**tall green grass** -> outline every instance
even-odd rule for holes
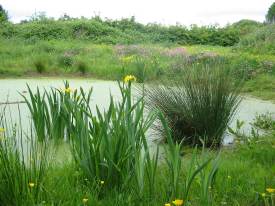
[[[36,136],[38,141],[44,143],[51,140],[65,139],[65,134],[70,141],[72,155],[74,160],[75,167],[80,169],[82,178],[86,180],[87,187],[95,187],[98,198],[109,193],[108,190],[124,191],[131,190],[136,197],[133,201],[138,202],[145,198],[149,202],[153,199],[156,193],[156,176],[160,166],[159,157],[159,148],[154,154],[150,148],[146,133],[152,125],[156,118],[157,113],[153,112],[145,116],[143,96],[137,99],[132,98],[131,79],[127,82],[119,85],[121,93],[121,102],[114,102],[113,97],[110,95],[110,104],[106,111],[100,111],[96,106],[96,113],[93,114],[90,103],[91,89],[87,96],[81,87],[79,95],[77,91],[72,92],[67,82],[65,82],[65,91],[53,89],[49,91],[44,90],[41,94],[38,88],[35,93],[29,88],[30,97],[24,97],[32,116],[32,120]],[[181,158],[180,154],[181,148],[179,144],[174,144],[164,118],[160,115],[162,122],[170,139],[167,149],[165,150],[166,162],[170,172],[168,173],[172,178],[165,181],[165,192],[168,200],[179,198],[187,199],[189,190],[195,178],[199,173],[210,161],[210,159],[204,162],[195,169],[195,162],[196,154],[193,155],[193,160],[187,173],[183,186],[180,185],[181,162]],[[53,141],[55,145],[60,141]]]
[[[147,165],[146,156],[142,155],[142,150],[146,148],[145,153],[149,152],[148,147],[143,147],[146,141],[145,137],[145,133],[153,122],[154,116],[150,114],[145,118],[143,113],[144,107],[142,98],[133,102],[131,95],[131,90],[128,85],[122,84],[120,87],[122,98],[121,102],[115,104],[112,97],[110,97],[110,104],[108,108],[105,112],[101,112],[97,107],[97,114],[91,113],[87,108],[83,107],[78,108],[74,114],[75,121],[73,125],[71,142],[73,147],[73,153],[77,164],[81,167],[88,179],[92,181],[104,181],[106,186],[111,188],[115,187],[122,188],[129,184],[134,175],[139,186],[138,191],[142,190],[144,182],[146,163]],[[148,175],[153,178],[153,175]],[[153,180],[148,181],[152,182]]]
[[[274,138],[272,137],[250,144],[237,145],[230,149],[223,148],[220,153],[206,150],[195,149],[190,153],[182,148],[184,142],[176,142],[173,138],[173,132],[169,126],[166,116],[158,111],[146,114],[144,96],[133,98],[132,91],[132,86],[131,82],[119,83],[122,99],[116,103],[111,95],[108,109],[92,112],[91,97],[92,89],[86,92],[82,89],[72,90],[66,81],[63,89],[41,90],[29,90],[30,94],[25,101],[32,101],[30,95],[34,98],[34,104],[30,103],[30,111],[35,107],[43,107],[49,110],[51,127],[42,129],[47,130],[42,137],[37,133],[35,123],[43,124],[49,120],[41,121],[48,116],[42,113],[40,117],[31,119],[32,129],[22,128],[21,124],[16,124],[9,120],[6,113],[0,114],[0,197],[1,205],[20,205],[24,206],[47,205],[156,205],[172,204],[175,199],[183,200],[183,206],[219,205],[223,204],[232,205],[264,205],[264,201],[271,203],[272,195],[266,192],[266,188],[274,187],[273,167],[274,163]],[[157,118],[159,119],[167,140],[167,144],[157,145],[149,140],[147,132]],[[55,122],[58,116],[63,124],[62,128]],[[63,140],[65,136],[67,141],[61,145],[59,140]],[[58,150],[51,150],[51,145],[56,145]],[[52,118],[52,111],[57,116]],[[260,195],[266,193],[265,199]],[[62,156],[58,157],[59,152]],[[58,139],[59,135],[63,137]]]
[[[201,67],[193,66],[184,68],[185,74],[177,80],[154,85],[149,85],[145,90],[147,105],[149,110],[159,109],[164,115],[172,132],[173,139],[179,142],[183,141],[183,144],[192,146],[205,144],[206,147],[212,147],[216,148],[221,146],[223,139],[223,135],[241,100],[240,94],[241,84],[233,80],[230,70],[224,69],[219,66],[208,66],[207,65]],[[162,131],[161,127],[156,126],[156,130],[160,132]]]
[[[66,140],[70,138],[71,125],[74,120],[73,115],[77,106],[89,104],[92,92],[92,88],[85,94],[81,87],[79,91],[71,89],[68,82],[64,82],[64,88],[53,88],[49,91],[45,90],[40,91],[38,87],[35,92],[31,90],[28,85],[28,92],[29,96],[22,95],[26,103],[31,115],[36,135],[39,141],[43,141],[48,139],[57,141],[60,140]]]
[[[34,133],[30,129],[28,132],[23,129],[20,123],[18,124],[11,125],[8,118],[2,116],[0,123],[2,130],[0,136],[0,199],[1,205],[11,206],[14,205],[38,205],[42,203],[46,191],[44,186],[45,182],[45,178],[49,164],[49,160],[50,156],[49,151],[49,145],[47,141],[42,143],[38,142]]]

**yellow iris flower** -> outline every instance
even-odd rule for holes
[[[124,77],[124,82],[126,83],[130,81],[136,81],[136,77],[132,75],[128,75]]]
[[[175,206],[179,206],[183,205],[183,200],[179,199],[177,199],[173,201],[173,203]]]
[[[29,187],[32,188],[36,185],[32,182],[29,182]]]
[[[270,193],[275,193],[275,189],[273,188],[266,188],[266,191]]]

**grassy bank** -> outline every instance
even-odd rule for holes
[[[180,75],[186,67],[193,66],[198,67],[203,64],[220,64],[220,67],[229,67],[234,70],[237,78],[244,76],[246,83],[245,82],[244,92],[266,99],[274,99],[273,95],[275,82],[274,78],[275,70],[275,59],[273,55],[265,54],[252,54],[248,52],[240,51],[235,47],[203,46],[177,46],[172,44],[126,45],[118,45],[94,44],[87,40],[73,40],[69,41],[61,40],[39,41],[32,43],[28,43],[19,39],[1,39],[0,56],[0,73],[2,78],[7,77],[26,77],[55,76],[84,77],[111,80],[121,79],[124,74],[134,74],[140,82],[165,79]]]

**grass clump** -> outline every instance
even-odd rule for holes
[[[223,135],[240,102],[240,84],[233,81],[230,70],[224,70],[217,66],[215,67],[204,66],[199,68],[193,67],[185,68],[185,74],[179,80],[172,82],[168,82],[157,85],[150,85],[145,90],[147,105],[149,110],[159,109],[165,116],[173,135],[173,139],[179,142],[183,141],[184,144],[193,146],[198,145],[202,145],[202,139],[206,147],[212,147],[216,148],[221,146],[223,139]],[[162,132],[162,130],[158,125],[156,129]]]
[[[59,89],[53,88],[49,91],[43,90],[41,91],[38,87],[35,92],[28,87],[28,91],[29,97],[22,95],[27,105],[29,112],[30,112],[33,125],[37,140],[43,142],[49,140],[53,140],[57,142],[61,140],[68,140],[70,137],[70,133],[72,121],[74,121],[73,116],[74,111],[75,112],[76,108],[89,102],[92,91],[92,88],[86,94],[81,88],[79,92],[71,88],[70,87],[68,82],[64,82],[64,88]]]
[[[42,73],[46,71],[46,65],[44,61],[40,59],[38,61],[37,59],[34,63],[35,68],[37,72],[41,74]]]
[[[141,151],[144,147],[145,137],[145,132],[149,127],[154,118],[151,114],[146,118],[143,117],[143,109],[142,98],[133,104],[131,98],[131,92],[127,85],[120,85],[122,100],[119,104],[115,104],[112,97],[107,111],[102,113],[98,108],[96,116],[88,111],[90,109],[81,108],[74,113],[75,122],[72,131],[72,137],[73,153],[77,164],[83,171],[85,175],[90,181],[105,182],[105,187],[116,187],[120,188],[128,184],[132,176],[143,182],[143,176],[134,176],[137,174],[134,170],[145,169],[147,162],[141,155]],[[140,183],[138,191],[142,190],[142,183]],[[88,112],[88,116],[84,114]],[[145,147],[147,153],[148,148]]]
[[[79,61],[77,64],[77,71],[78,71],[82,74],[84,75],[85,74],[88,72],[88,65],[84,62],[83,61]]]
[[[49,152],[48,142],[40,143],[36,141],[35,135],[31,132],[28,134],[25,133],[20,124],[12,126],[8,122],[5,116],[1,116],[0,125],[1,125],[0,140],[0,199],[1,205],[11,206],[12,205],[38,205],[42,203],[45,191],[44,185],[47,172],[50,155]]]
[[[275,130],[275,123],[274,114],[273,114],[269,112],[262,114],[257,114],[252,125],[257,128],[265,130]]]

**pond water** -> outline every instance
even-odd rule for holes
[[[36,87],[48,89],[53,88],[64,88],[64,83],[65,79],[45,78],[46,79],[4,79],[0,80],[0,112],[4,107],[6,105],[1,103],[8,102],[18,102],[24,100],[20,94],[20,92],[24,94],[27,90],[27,83],[33,91]],[[106,108],[109,103],[110,95],[111,93],[115,100],[120,100],[120,92],[116,81],[107,81],[88,79],[66,79],[70,82],[70,87],[75,89],[81,87],[85,90],[87,90],[93,87],[92,100],[91,104],[94,110],[96,104],[101,109]],[[237,119],[245,121],[244,132],[249,133],[251,129],[250,123],[254,120],[256,114],[262,114],[268,112],[275,113],[275,106],[272,102],[260,100],[255,98],[249,97],[244,97],[244,98],[239,107],[239,108],[230,125],[233,129],[235,127]],[[26,124],[29,122],[30,118],[27,108],[25,104],[19,104],[22,122],[24,126]],[[18,121],[18,104],[11,104],[7,107],[10,112],[14,121]],[[226,144],[230,143],[234,139],[229,134],[225,134],[225,138],[224,143]]]

